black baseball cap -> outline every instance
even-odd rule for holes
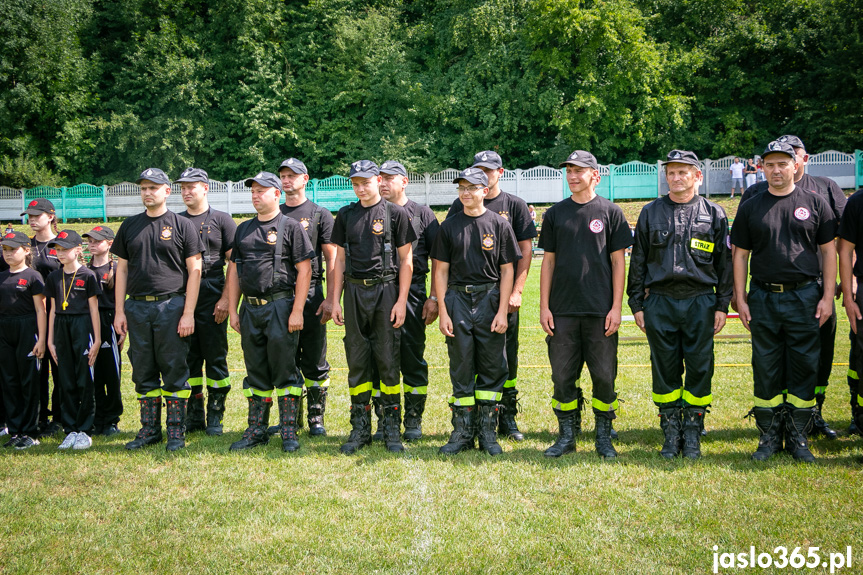
[[[297,174],[304,174],[308,175],[308,171],[306,166],[301,160],[294,158],[288,158],[282,162],[279,168],[279,171],[284,168],[289,169]]]
[[[56,237],[48,243],[48,247],[55,246],[65,249],[69,249],[80,246],[83,242],[82,238],[76,231],[69,229],[60,231]]]
[[[189,182],[201,182],[208,183],[209,181],[208,175],[206,171],[202,169],[191,167],[185,169],[177,180],[175,180],[176,183]]]
[[[805,150],[805,146],[801,139],[797,136],[793,135],[784,135],[776,139],[776,141],[789,144],[794,148],[801,148]]]
[[[492,169],[498,169],[503,167],[503,163],[499,154],[493,151],[487,150],[477,153],[474,157],[474,161],[473,166],[485,167]]]
[[[369,160],[359,160],[351,164],[351,166],[349,178],[357,177],[366,178],[377,176],[380,174],[380,170],[376,163]]]
[[[482,170],[474,166],[473,167],[467,168],[459,173],[452,182],[458,184],[460,180],[464,180],[470,183],[481,185],[487,188],[488,184],[488,177]]]
[[[762,154],[762,158],[766,158],[767,155],[774,153],[778,153],[785,154],[796,160],[797,156],[795,151],[791,144],[785,142],[775,141],[771,141],[767,146]]]
[[[45,198],[37,198],[28,203],[26,210],[20,214],[21,216],[26,215],[33,215],[37,216],[42,213],[55,214],[55,208],[52,202]]]
[[[85,238],[89,237],[96,240],[113,240],[115,236],[114,232],[111,228],[104,226],[95,226],[94,228],[87,232],[81,235]]]
[[[575,150],[562,162],[558,166],[563,167],[567,165],[572,165],[590,168],[596,170],[600,169],[598,163],[595,157],[589,152],[581,150]]]
[[[679,163],[692,165],[701,170],[701,164],[696,154],[690,151],[673,149],[667,154],[667,158],[663,165],[666,165],[670,163]]]
[[[27,235],[19,231],[13,231],[3,235],[0,239],[0,245],[14,248],[31,246],[31,240]]]
[[[244,184],[248,187],[251,187],[253,183],[257,183],[262,186],[267,187],[273,187],[281,191],[281,181],[278,176],[270,172],[262,171],[253,177],[246,179]]]
[[[400,162],[392,160],[388,160],[380,166],[380,173],[385,174],[407,176],[407,171],[405,167]]]
[[[161,169],[155,168],[146,168],[140,175],[136,181],[136,184],[140,184],[144,179],[160,185],[170,185],[171,181],[165,173]]]

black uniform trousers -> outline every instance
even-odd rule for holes
[[[653,387],[653,401],[658,407],[687,406],[707,407],[712,401],[712,379],[714,371],[714,327],[716,304],[716,294],[708,294],[682,299],[652,293],[643,302],[645,328],[650,349]]]
[[[115,331],[113,327],[114,315],[114,310],[99,308],[102,345],[94,367],[95,418],[93,423],[97,428],[119,423],[123,410],[121,386],[121,357]]]
[[[450,375],[453,391],[450,403],[455,406],[468,406],[478,404],[494,405],[500,401],[508,373],[507,365],[506,334],[491,332],[491,325],[498,310],[500,299],[500,290],[496,287],[485,292],[465,293],[449,289],[445,297],[446,308],[453,324],[454,337],[446,337],[450,366]]]
[[[618,405],[615,383],[617,371],[618,332],[605,337],[605,317],[593,317],[585,316],[577,317],[555,316],[554,321],[555,326],[554,335],[546,337],[554,387],[552,402],[553,409],[557,411],[573,411],[579,408],[579,401],[583,395],[579,384],[585,361],[589,370],[592,382],[592,408],[604,412],[617,410]]]
[[[53,416],[55,422],[59,423],[61,420],[62,401],[61,396],[62,391],[57,382],[58,375],[57,370],[57,365],[47,351],[41,363],[41,367],[39,375],[39,421],[42,423],[47,423],[49,416]],[[46,312],[46,317],[50,317],[51,309],[53,298],[45,298]],[[52,391],[49,383],[52,378],[54,382],[54,386]]]
[[[401,329],[400,354],[400,367],[402,376],[403,390],[405,394],[427,395],[428,377],[428,365],[424,358],[424,354],[426,342],[426,324],[422,317],[423,307],[427,299],[425,284],[415,283],[411,285],[407,300],[405,321]],[[380,379],[375,369],[375,375],[373,381],[374,397],[380,397]]]
[[[35,438],[37,434],[39,407],[39,377],[38,360],[30,354],[37,340],[37,316],[33,314],[20,316],[3,317],[3,327],[0,332],[0,381],[6,413],[6,424],[10,435],[25,435]]]
[[[58,363],[59,384],[62,389],[62,423],[65,433],[76,432],[92,433],[95,415],[95,398],[93,373],[88,363],[89,349],[92,343],[92,322],[89,314],[78,314],[70,315],[56,314],[54,322],[54,339]]]
[[[368,286],[354,284],[346,281],[344,295],[345,336],[344,341],[348,370],[348,380],[352,404],[366,404],[370,402],[374,381],[380,376],[381,406],[398,405],[400,401],[400,349],[401,329],[394,328],[390,319],[392,309],[398,298],[398,287],[394,281]]]
[[[130,299],[125,300],[125,309],[130,343],[128,355],[132,368],[132,379],[139,397],[174,396],[187,399],[192,393],[188,382],[189,372],[187,361],[189,346],[189,338],[181,338],[178,333],[178,325],[182,315],[185,303],[185,295],[179,295],[166,300],[155,302],[138,301]]]
[[[299,335],[296,357],[298,382],[305,380],[306,387],[327,387],[329,383],[329,376],[330,366],[326,359],[327,351],[327,334],[326,325],[321,325],[320,318],[316,313],[325,298],[321,283],[314,282],[310,288],[303,311],[304,325]]]
[[[272,397],[274,389],[277,396],[291,395],[298,396],[302,395],[302,380],[297,380],[296,355],[299,332],[289,332],[289,319],[294,302],[294,297],[273,300],[263,305],[254,305],[244,300],[240,310],[241,342],[247,374],[243,384],[243,393],[248,397],[255,395],[263,397]]]
[[[849,338],[851,343],[849,355],[849,367],[847,377],[847,381],[849,385],[850,397],[852,406],[858,405],[863,407],[863,389],[860,388],[859,381],[860,374],[863,373],[863,338],[858,337],[853,331],[849,329]],[[863,303],[863,287],[859,287],[856,296],[856,300],[858,304]],[[863,278],[857,278],[859,286],[863,285]],[[861,327],[861,322],[858,322],[858,331]]]
[[[204,364],[206,360],[206,382],[209,388],[230,388],[230,380],[227,362],[228,345],[227,334],[228,320],[217,324],[213,314],[216,303],[221,298],[224,286],[224,278],[203,278],[201,282],[195,313],[195,331],[189,338],[189,353],[187,361],[190,373],[189,384],[193,387],[204,385]]]
[[[517,386],[519,335],[519,310],[517,310],[508,315],[508,325],[506,333],[506,349],[508,372],[507,378],[504,387],[504,392],[508,395],[517,395],[518,391]]]
[[[815,390],[817,383],[821,343],[819,321],[815,316],[822,291],[817,281],[798,289],[775,294],[752,284],[747,298],[752,318],[750,324],[752,339],[752,360],[754,380],[754,406],[759,407],[776,407],[784,402],[783,392],[787,390],[787,402],[797,408],[809,408],[815,405]]]

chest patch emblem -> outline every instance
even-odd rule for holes
[[[23,279],[19,279],[17,283],[18,286],[26,287],[29,280],[21,278]]]
[[[794,211],[794,215],[797,220],[803,221],[807,220],[810,216],[809,210],[803,207],[799,207]]]
[[[603,222],[598,219],[593,219],[589,224],[589,228],[593,233],[598,234],[604,230],[604,226]]]
[[[301,218],[300,223],[304,229],[305,231],[309,231],[310,223],[308,218]]]
[[[384,230],[384,224],[383,219],[374,219],[371,227],[372,231],[375,235],[381,235]]]
[[[173,234],[172,227],[168,226],[164,226],[160,234],[160,239],[164,240],[166,241],[171,239]]]
[[[277,240],[277,231],[273,229],[267,231],[266,236],[266,242],[270,245],[275,245]]]
[[[498,212],[500,216],[501,216],[508,221],[510,220],[509,213],[508,211],[501,211],[503,212]]]
[[[494,250],[494,234],[484,234],[482,241],[482,249],[487,251]]]

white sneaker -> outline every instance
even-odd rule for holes
[[[58,447],[58,449],[65,450],[71,448],[75,445],[77,436],[77,432],[70,432],[66,437],[62,443]]]
[[[82,450],[89,449],[92,445],[92,440],[87,434],[83,432],[78,432],[75,443],[73,449],[78,450]]]
[[[8,435],[8,428],[5,426],[1,427],[0,428],[0,437],[7,435]]]

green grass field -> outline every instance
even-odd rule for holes
[[[746,338],[717,340],[714,398],[700,462],[666,461],[657,454],[662,439],[650,386],[649,350],[645,340],[624,341],[620,344],[618,389],[624,403],[615,424],[620,433],[617,462],[601,462],[593,451],[593,417],[588,411],[577,453],[553,461],[541,454],[553,440],[557,425],[550,407],[551,386],[544,337],[538,323],[539,259],[535,259],[523,301],[519,383],[524,410],[518,421],[527,438],[521,443],[503,441],[504,455],[494,458],[476,452],[445,458],[436,453],[449,434],[447,362],[443,338],[434,325],[428,329],[429,399],[423,439],[396,456],[377,444],[349,458],[338,453],[349,430],[346,368],[341,329],[329,327],[330,361],[333,367],[325,438],[310,439],[303,429],[299,453],[283,454],[278,440],[252,453],[228,453],[228,447],[245,429],[246,404],[240,392],[244,370],[238,336],[230,331],[230,368],[235,391],[229,397],[225,436],[190,435],[187,449],[169,456],[162,446],[128,454],[122,447],[137,431],[137,409],[127,362],[124,368],[124,434],[96,439],[88,452],[58,452],[59,436],[25,452],[0,452],[0,573],[672,573],[712,573],[714,545],[722,552],[772,552],[777,547],[820,547],[820,555],[852,547],[853,566],[837,572],[858,573],[863,547],[861,437],[813,441],[817,464],[799,465],[783,454],[762,465],[750,461],[758,435],[753,423],[743,419],[751,405],[750,345]],[[850,422],[847,385],[848,323],[841,308],[836,354],[824,417],[843,432]],[[738,320],[731,320],[722,334],[746,334]],[[631,322],[622,327],[623,337],[642,335]],[[766,573],[793,570],[757,569]],[[830,572],[820,567],[805,572]]]

